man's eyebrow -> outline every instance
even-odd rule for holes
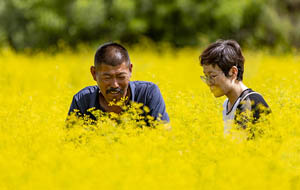
[[[125,72],[121,72],[121,73],[116,74],[119,75],[128,74]]]
[[[110,76],[112,75],[108,73],[104,73],[101,75]]]

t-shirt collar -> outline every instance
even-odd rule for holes
[[[100,90],[98,86],[97,85],[97,90],[94,92],[96,92],[94,96],[94,104],[96,109],[100,109],[100,110],[104,111],[104,110],[101,106],[99,102]],[[131,95],[131,101],[134,101],[135,91],[135,83],[131,81],[130,80],[129,84]]]

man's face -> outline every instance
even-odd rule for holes
[[[212,66],[214,65],[203,65],[203,71],[205,75],[206,79],[206,82],[209,87],[211,91],[214,95],[216,97],[220,97],[227,94],[230,91],[231,87],[232,80],[231,79],[226,77],[222,70],[220,69],[218,65]]]
[[[132,70],[132,65],[124,62],[125,63],[119,64],[121,65],[114,66],[103,64],[99,64],[101,65],[94,67],[93,65],[91,68],[91,72],[95,81],[96,81],[100,89],[101,93],[104,97],[107,103],[111,102],[112,101],[119,101],[121,98],[126,96],[128,88]]]

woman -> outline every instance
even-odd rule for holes
[[[256,123],[260,117],[262,113],[270,113],[270,109],[263,96],[249,88],[243,84],[244,60],[240,46],[235,40],[218,40],[207,47],[202,53],[199,58],[205,76],[201,76],[201,78],[209,87],[215,97],[220,97],[225,95],[227,98],[223,105],[223,110],[224,132],[227,134],[232,124],[235,123],[245,129],[248,122]]]

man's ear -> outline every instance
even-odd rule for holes
[[[238,68],[235,66],[233,66],[229,71],[229,76],[233,77],[233,78],[237,79],[238,72]]]
[[[95,66],[91,66],[90,69],[90,71],[92,75],[94,80],[97,81],[96,76],[96,70]]]
[[[129,67],[130,75],[131,76],[133,65],[130,63]]]

